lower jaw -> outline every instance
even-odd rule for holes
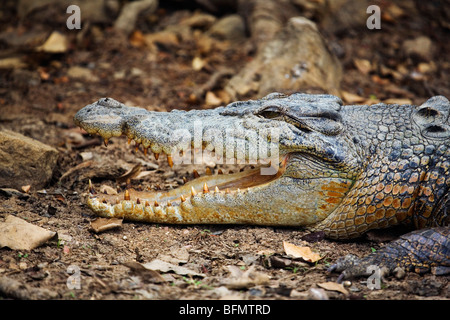
[[[122,199],[138,203],[157,204],[163,206],[180,204],[183,200],[198,194],[206,194],[210,192],[228,194],[236,194],[248,190],[257,186],[263,186],[279,178],[284,173],[285,167],[284,162],[280,162],[281,165],[273,171],[275,173],[269,175],[260,173],[265,169],[263,166],[245,170],[235,173],[223,174],[221,172],[215,175],[208,174],[201,177],[197,176],[194,180],[188,182],[177,188],[165,191],[141,191],[132,188],[115,195],[101,194],[96,194],[92,187],[90,189],[91,193],[89,198],[98,198],[101,202],[110,204],[119,203]]]

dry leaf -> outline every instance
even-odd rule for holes
[[[317,285],[322,288],[331,291],[337,291],[342,293],[346,295],[348,294],[348,291],[342,286],[344,285],[334,282],[325,282],[323,283],[318,283]]]
[[[14,250],[31,250],[43,244],[55,236],[56,232],[51,231],[34,225],[12,215],[8,215],[4,222],[0,223],[0,247],[8,247]]]
[[[206,104],[210,106],[217,106],[221,104],[222,102],[222,100],[213,93],[214,92],[209,91],[206,93],[205,102]]]
[[[122,264],[124,265],[131,269],[133,273],[139,276],[146,281],[154,283],[161,283],[166,281],[157,271],[149,269],[145,267],[141,264],[137,262],[133,261],[129,261],[131,262],[126,262]]]
[[[36,47],[37,51],[42,51],[50,53],[63,53],[67,51],[68,49],[68,42],[66,36],[56,31],[54,31],[45,42],[42,46]]]
[[[140,173],[141,169],[141,163],[138,163],[131,169],[116,179],[117,182],[126,182],[137,176]]]
[[[371,65],[370,61],[363,59],[354,59],[353,61],[355,65],[360,72],[364,74],[368,74],[372,69],[372,65]]]
[[[182,266],[175,265],[159,259],[155,259],[150,262],[142,265],[145,268],[150,270],[154,270],[162,272],[169,272],[171,271],[181,275],[189,275],[202,277],[206,276],[202,273],[199,273],[186,267]]]
[[[122,226],[122,219],[114,218],[98,218],[93,221],[92,220],[90,224],[93,230],[98,233],[104,231]]]
[[[192,66],[193,70],[198,71],[199,71],[204,67],[206,63],[205,60],[204,60],[199,57],[195,57],[192,61]]]
[[[311,251],[310,247],[299,247],[290,243],[283,241],[283,246],[286,254],[292,256],[296,258],[301,258],[306,261],[309,262],[315,262],[321,259],[321,256],[315,252]]]
[[[111,195],[116,195],[118,194],[117,190],[107,185],[102,185],[101,187],[100,185],[99,191],[104,194]]]
[[[135,30],[131,35],[129,39],[130,44],[135,47],[141,47],[145,46],[145,43],[144,36],[141,31]]]
[[[390,99],[387,99],[383,101],[383,103],[388,104],[393,104],[406,105],[410,105],[412,104],[412,100],[411,99],[399,98],[394,98]]]
[[[362,97],[352,93],[345,91],[341,91],[341,94],[342,98],[345,102],[353,104],[354,103],[360,103],[366,100],[366,98]]]
[[[251,287],[258,285],[263,285],[268,284],[270,279],[268,275],[264,273],[256,271],[254,266],[251,266],[248,270],[244,271],[239,268],[239,267],[231,265],[227,267],[230,273],[230,277],[226,279],[223,284],[230,289],[243,289]]]

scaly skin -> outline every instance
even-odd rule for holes
[[[450,229],[446,226],[426,229],[416,230],[401,236],[400,238],[388,244],[382,248],[360,259],[353,255],[348,255],[343,258],[338,259],[336,263],[329,268],[330,273],[332,271],[342,272],[337,281],[339,282],[344,279],[353,278],[359,276],[370,276],[374,270],[368,267],[375,265],[383,269],[384,276],[394,272],[396,267],[400,267],[410,271],[421,273],[429,272],[431,268],[435,267],[435,274],[442,275],[450,273]]]
[[[90,133],[102,135],[106,142],[111,137],[124,135],[143,147],[145,154],[149,148],[154,154],[166,153],[170,166],[180,151],[186,152],[192,147],[214,151],[216,156],[266,163],[268,157],[275,168],[269,175],[262,175],[264,167],[229,175],[216,175],[199,178],[169,192],[149,193],[129,190],[118,198],[107,196],[90,196],[88,206],[100,216],[117,217],[146,222],[191,224],[212,223],[238,223],[267,225],[306,226],[313,231],[324,231],[327,237],[335,239],[355,238],[370,230],[405,224],[417,229],[445,225],[450,204],[449,194],[450,140],[450,103],[445,97],[435,96],[420,106],[379,104],[372,106],[359,105],[343,106],[339,98],[329,95],[294,94],[290,96],[274,93],[262,99],[233,103],[225,107],[207,110],[152,112],[139,108],[128,107],[110,98],[103,99],[80,110],[75,116],[75,123]],[[254,150],[271,150],[267,155],[255,154]]]

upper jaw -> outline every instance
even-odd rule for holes
[[[144,152],[151,151],[156,154],[163,153],[167,154],[174,162],[181,161],[180,155],[191,149],[204,149],[223,159],[231,158],[238,159],[243,162],[261,161],[278,163],[279,139],[281,134],[287,135],[289,125],[284,123],[276,123],[269,126],[263,119],[259,119],[255,116],[239,117],[221,115],[222,107],[209,110],[176,111],[168,112],[153,112],[140,108],[126,106],[108,97],[108,100],[103,99],[80,110],[74,117],[74,122],[90,134],[99,134],[104,140],[106,145],[111,137],[124,135],[135,142],[137,146],[142,146]]]

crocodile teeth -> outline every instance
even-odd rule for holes
[[[180,197],[181,202],[185,202],[186,200],[186,199],[182,194]]]
[[[124,199],[124,200],[128,200],[129,202],[130,198],[129,191],[127,190],[125,190]]]
[[[88,189],[91,194],[95,194],[96,193],[94,188],[90,179],[89,180],[89,185]]]
[[[154,153],[154,156],[157,161],[159,158],[159,153]]]
[[[191,196],[196,196],[197,194],[197,193],[193,186],[191,188]]]
[[[209,189],[205,181],[203,188],[203,192],[204,194],[209,192]]]
[[[220,191],[217,185],[215,188],[215,192],[217,193],[221,192]]]
[[[108,141],[110,141],[106,138],[103,140],[104,142],[105,147],[109,146],[108,145]]]
[[[171,155],[169,154],[167,154],[167,159],[168,163],[171,168],[173,167],[173,159]]]
[[[199,178],[200,176],[198,172],[197,173],[197,169],[196,171],[194,168],[193,173],[194,178]]]
[[[156,201],[155,201],[153,206],[155,207],[159,207],[159,203]]]

